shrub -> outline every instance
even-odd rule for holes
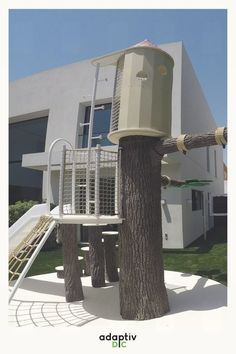
[[[11,226],[13,224],[24,214],[34,205],[39,204],[37,203],[39,202],[30,200],[31,201],[18,201],[14,204],[9,206],[9,226]]]

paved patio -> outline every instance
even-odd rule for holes
[[[66,303],[64,297],[64,288],[63,279],[58,279],[55,273],[47,274],[26,278],[16,293],[14,298],[9,306],[9,325],[16,327],[62,327],[75,326],[79,327],[84,326],[88,327],[93,326],[110,326],[115,324],[124,327],[124,325],[132,324],[132,328],[151,327],[163,329],[185,328],[190,326],[203,329],[211,328],[211,330],[223,329],[226,318],[226,308],[227,288],[223,285],[209,279],[182,273],[169,271],[165,271],[165,279],[171,311],[163,317],[146,321],[126,321],[122,319],[119,313],[119,294],[118,283],[107,283],[106,287],[102,288],[91,288],[91,277],[82,277],[83,290],[85,298],[84,301],[70,303]]]

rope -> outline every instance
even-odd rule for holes
[[[177,147],[179,151],[185,154],[186,154],[186,153],[188,150],[185,145],[184,142],[184,140],[186,136],[186,134],[182,134],[178,136],[176,142]]]
[[[227,142],[224,137],[224,127],[219,127],[221,128],[217,128],[215,131],[215,139],[218,145],[223,145],[223,146],[227,144]]]
[[[32,251],[36,248],[49,226],[52,219],[52,217],[42,216],[34,227],[29,233],[15,249],[9,256],[9,272],[11,275],[9,280],[14,280],[15,276],[20,275],[20,271],[24,263],[28,261],[32,253]]]
[[[170,177],[166,175],[162,175],[163,178],[167,179],[167,183],[164,187],[166,188],[167,187],[171,184],[171,178]]]

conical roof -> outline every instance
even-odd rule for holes
[[[144,40],[132,46],[131,45],[131,49],[133,47],[147,47],[158,48],[158,46],[149,40],[147,39]]]
[[[132,50],[132,48],[140,47],[153,48],[159,51],[163,52],[171,58],[171,60],[173,60],[171,56],[158,47],[158,46],[147,39],[144,40],[134,45],[129,47],[122,50],[111,53],[109,53],[106,55],[93,59],[92,62],[93,65],[97,65],[98,64],[102,66],[111,65],[116,65],[119,58],[124,54]]]

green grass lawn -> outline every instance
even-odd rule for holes
[[[227,248],[226,227],[218,227],[207,233],[207,242],[201,237],[188,247],[184,249],[164,249],[163,253],[165,270],[169,270],[199,275],[213,279],[226,285],[227,283]],[[40,252],[36,260],[30,270],[27,276],[54,272],[55,266],[63,264],[61,247],[56,250]],[[78,254],[81,255],[80,249],[78,249]]]
[[[27,276],[31,276],[40,274],[44,274],[48,273],[55,272],[55,267],[58,266],[63,265],[62,250],[60,246],[59,248],[55,250],[45,251],[41,251],[37,257],[31,268],[28,273]],[[78,248],[78,255],[82,255],[82,253],[79,247]]]
[[[227,285],[227,242],[226,227],[220,226],[207,232],[207,239],[205,242],[202,236],[188,247],[184,249],[164,249],[164,266],[166,270],[169,270],[182,272],[199,275],[206,277]]]

